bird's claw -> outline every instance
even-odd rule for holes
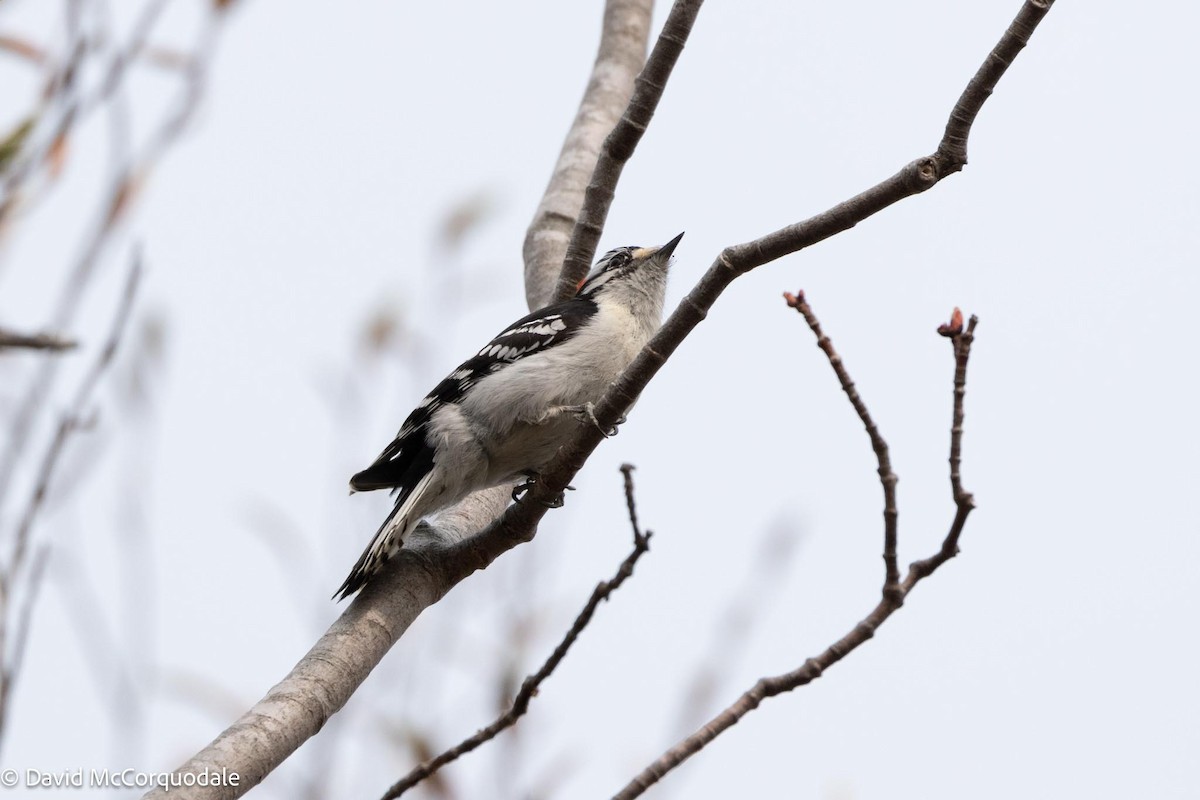
[[[514,487],[511,495],[514,502],[519,503],[524,502],[526,496],[532,489],[538,480],[538,476],[530,476],[522,483]],[[575,487],[567,484],[564,491],[559,493],[554,497],[545,501],[540,501],[543,506],[550,509],[562,508],[565,504],[565,490],[574,491]]]
[[[589,401],[585,404],[572,409],[576,417],[582,421],[589,422],[595,426],[605,438],[611,438],[617,434],[619,425],[623,424],[627,420],[623,414],[610,428],[603,427],[598,420],[595,414],[595,404]]]

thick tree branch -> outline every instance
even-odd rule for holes
[[[937,555],[918,564],[928,564],[928,569],[918,572],[915,564],[903,585],[893,579],[897,515],[885,513],[885,560],[887,564],[887,577],[876,607],[846,634],[815,657],[808,659],[797,669],[784,674],[760,679],[734,702],[696,731],[651,763],[614,796],[614,800],[630,800],[639,796],[686,760],[697,753],[769,698],[807,685],[874,636],[875,631],[902,606],[907,595],[920,581],[957,552],[957,541],[973,503],[967,493],[954,497],[958,508],[951,530]],[[797,298],[786,294],[788,304],[801,313],[818,339],[818,344],[831,363],[848,398],[866,427],[880,464],[879,473],[885,496],[885,509],[891,506],[893,513],[895,476],[888,465],[886,447],[844,367],[803,296],[801,292]],[[973,317],[967,332],[963,334],[959,315],[959,327],[952,333],[939,332],[952,338],[956,360],[954,417],[953,428],[961,431],[963,393],[959,390],[965,387],[965,369],[977,320]],[[955,441],[961,446],[960,433]]]
[[[620,117],[634,90],[634,82],[645,60],[653,4],[653,0],[608,0],[605,7],[600,45],[588,84],[555,166],[549,183],[526,234],[523,248],[527,302],[531,310],[547,305],[551,300],[572,233],[578,220],[586,189],[600,154],[602,144]]]
[[[171,798],[233,798],[259,782],[340,708],[383,655],[424,608],[438,600],[457,583],[521,543],[532,539],[549,501],[562,491],[603,437],[596,425],[582,425],[572,443],[562,449],[542,480],[526,496],[527,501],[504,509],[510,489],[504,487],[477,494],[437,519],[442,541],[415,541],[388,564],[289,675],[259,703],[178,771],[195,771],[225,768],[242,776],[241,786],[171,791]],[[595,409],[600,427],[611,427],[726,288],[739,275],[839,233],[904,198],[923,192],[956,170],[945,139],[934,155],[917,159],[883,182],[816,216],[744,244],[726,248]],[[1050,1],[1026,0],[1014,24],[988,56],[988,62],[1018,51],[1049,7]],[[989,94],[968,88],[953,112],[961,120],[972,121]],[[960,122],[953,127],[964,143],[970,128]],[[985,70],[989,90],[1001,73]],[[454,526],[446,524],[449,516],[458,520]]]
[[[436,533],[427,525],[420,525],[402,551],[371,581],[282,681],[213,741],[174,772],[198,774],[226,770],[239,776],[238,785],[155,789],[145,797],[172,798],[238,798],[258,784],[289,755],[314,734],[338,711],[423,610],[437,602],[458,582],[445,570],[446,552],[478,530],[478,519],[494,519],[508,503],[510,489],[500,488],[474,494],[455,507],[435,517]]]
[[[702,4],[702,0],[676,0],[644,68],[637,78],[635,90],[623,115],[606,139],[586,191],[583,207],[573,230],[555,296],[559,299],[569,298],[577,291],[580,282],[588,273],[599,242],[623,167],[630,158],[652,118],[674,66],[680,55]]]
[[[666,322],[596,406],[595,415],[601,428],[610,427],[624,414],[655,374],[700,321],[733,280],[755,268],[805,248],[848,229],[893,204],[931,188],[944,177],[940,167],[949,158],[940,151],[909,163],[893,176],[822,213],[752,241],[726,248]],[[545,504],[565,489],[591,452],[604,438],[597,426],[584,425],[570,445],[563,448],[529,497],[533,501],[508,508],[505,515],[469,543],[471,558],[461,565],[468,568],[494,558],[514,545],[532,538],[535,526],[546,512]],[[1000,54],[1021,50],[1010,41],[1016,28],[1025,38],[1044,15],[1050,1],[1027,0],[1018,15],[1021,25],[1014,24],[989,55],[986,64],[996,60]],[[967,91],[955,106],[954,114],[973,119],[990,93],[983,91]]]
[[[934,154],[911,162],[891,177],[827,211],[747,243],[726,248],[666,322],[596,407],[596,417],[601,427],[610,426],[619,419],[688,334],[702,321],[713,304],[733,280],[746,272],[840,233],[895,203],[933,187],[945,175],[939,167],[950,157],[943,154],[941,148]],[[603,437],[595,426],[584,425],[571,445],[563,449],[530,498],[546,502],[563,490]],[[542,503],[534,502],[512,508],[480,537],[499,536],[516,541],[531,536],[531,529],[546,511]],[[989,55],[985,65],[1022,48],[1010,40],[1019,35],[1022,43],[1047,11],[1049,0],[1026,0],[1015,22]],[[987,91],[967,91],[956,105],[953,113],[972,120],[990,93],[990,83]],[[965,144],[966,129],[961,134]]]
[[[638,525],[632,477],[633,465],[626,464],[621,467],[624,478],[626,503],[633,532],[634,546],[613,577],[598,584],[587,602],[561,641],[538,671],[528,676],[523,682],[509,709],[492,723],[448,750],[414,768],[383,795],[383,800],[393,800],[435,773],[442,767],[494,738],[504,730],[514,725],[527,711],[532,698],[538,693],[540,687],[564,659],[578,637],[589,623],[600,603],[608,599],[632,574],[637,561],[649,548],[651,532],[642,533]]]

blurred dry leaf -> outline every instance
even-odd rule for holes
[[[396,748],[407,748],[416,763],[423,763],[433,758],[441,750],[436,750],[430,736],[408,725],[401,725],[385,720],[382,725],[386,737],[395,744]],[[434,773],[421,782],[421,786],[432,796],[446,800],[451,800],[456,795],[441,771]]]
[[[35,126],[37,119],[36,115],[31,115],[18,124],[15,128],[0,141],[0,172],[6,169],[13,162]]]
[[[120,183],[110,203],[105,223],[110,226],[116,224],[127,211],[135,199],[142,184],[141,175],[127,175]]]
[[[47,58],[46,52],[41,48],[24,39],[5,34],[0,34],[0,51],[5,51],[39,65],[45,62]]]
[[[0,241],[7,235],[9,218],[10,213],[16,206],[19,195],[15,192],[0,201]]]
[[[219,12],[225,12],[232,8],[236,0],[213,0],[214,8]]]
[[[57,136],[46,154],[46,161],[48,165],[49,175],[53,178],[58,178],[61,174],[66,163],[67,149],[67,135],[65,130]]]
[[[141,50],[141,58],[148,64],[155,67],[171,71],[186,72],[193,62],[191,55],[175,49],[159,46],[149,45]]]
[[[382,307],[373,312],[366,321],[362,333],[362,341],[364,349],[371,355],[377,355],[386,351],[401,338],[403,331],[398,313],[391,307]]]
[[[438,229],[437,240],[440,246],[448,250],[456,250],[461,246],[466,237],[486,219],[496,206],[490,194],[481,191],[469,197],[450,209]]]

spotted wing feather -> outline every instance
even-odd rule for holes
[[[371,466],[351,477],[350,487],[357,492],[389,488],[398,491],[397,503],[402,503],[409,492],[433,467],[433,458],[426,444],[429,423],[438,409],[461,399],[466,392],[480,380],[522,359],[570,339],[596,311],[596,303],[585,299],[575,299],[540,309],[513,323],[435,387],[406,419],[395,439],[389,444]]]

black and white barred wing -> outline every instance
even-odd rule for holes
[[[396,490],[398,506],[434,466],[434,452],[426,443],[430,422],[434,414],[445,405],[456,403],[481,379],[533,354],[545,351],[570,339],[597,310],[595,303],[585,299],[575,299],[538,310],[512,324],[435,387],[406,419],[395,439],[389,444],[372,465],[351,478],[350,484],[353,491],[367,491],[387,488]]]

